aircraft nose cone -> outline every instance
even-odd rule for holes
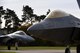
[[[33,39],[32,37],[31,41],[35,41],[34,37]]]
[[[29,37],[27,38],[29,42],[35,41],[35,39],[31,37]]]

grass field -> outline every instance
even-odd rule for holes
[[[63,50],[67,47],[54,47],[42,46],[30,46],[32,47],[28,46],[26,47],[18,47],[19,50]],[[5,46],[0,46],[0,50],[7,50],[7,47]],[[77,48],[75,47],[71,47],[72,50],[75,50]],[[11,50],[15,50],[15,47],[11,47]]]
[[[31,46],[28,46],[24,47],[18,47],[18,50],[65,50],[66,47],[54,47],[42,46],[33,46],[29,47]],[[7,48],[6,46],[0,46],[0,50],[5,50],[0,52],[1,53],[17,53],[13,51],[14,52],[3,52],[8,49]],[[71,50],[75,50],[77,48],[75,47],[71,47]],[[11,47],[11,50],[15,50],[15,47]]]
[[[20,50],[63,50],[67,47],[19,47]],[[72,50],[75,50],[77,48],[75,47],[71,47]]]

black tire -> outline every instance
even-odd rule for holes
[[[76,48],[77,52],[78,53],[80,53],[80,44],[76,46],[78,47]]]
[[[16,50],[18,50],[18,47],[16,47]]]
[[[65,51],[65,53],[70,53],[70,48],[66,48]]]
[[[8,50],[11,50],[11,46],[8,46]]]

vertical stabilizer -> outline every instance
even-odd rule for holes
[[[79,8],[80,8],[80,0],[77,0]]]

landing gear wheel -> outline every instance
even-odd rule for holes
[[[76,48],[77,52],[78,53],[80,53],[80,43],[78,46],[77,44],[77,50]]]
[[[66,48],[65,51],[65,53],[70,53],[70,48]]]

